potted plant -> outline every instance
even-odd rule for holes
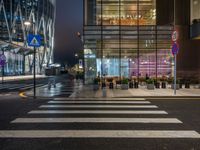
[[[135,78],[134,81],[134,88],[137,89],[139,88],[139,84],[137,80]]]
[[[179,79],[179,88],[182,89],[184,81],[183,79]]]
[[[130,78],[129,81],[129,88],[133,89],[134,84],[133,83],[133,82]]]
[[[98,90],[99,89],[99,85],[100,79],[99,78],[95,78],[93,82],[93,90]]]
[[[141,77],[140,76],[139,81],[140,85],[145,85],[146,79],[147,78]]]
[[[173,78],[168,78],[167,81],[167,83],[171,85],[173,82]]]
[[[160,89],[160,83],[156,78],[154,81],[156,89]]]
[[[102,87],[103,88],[101,89],[106,88],[106,82],[103,80],[101,83]]]
[[[161,83],[161,87],[162,89],[166,89],[166,78],[163,77],[160,79]]]
[[[128,90],[128,86],[129,80],[126,78],[124,78],[121,82],[121,89],[124,90]]]
[[[190,88],[190,81],[188,80],[186,80],[185,84],[185,88],[188,89]]]
[[[153,79],[149,79],[147,80],[146,81],[148,91],[149,90],[154,90],[154,80]]]
[[[194,88],[196,89],[200,88],[200,84],[198,83],[200,83],[198,79],[196,79],[192,81],[193,83],[191,84],[194,84]]]
[[[113,89],[114,85],[113,87],[113,78],[110,78],[106,80],[109,82],[109,89]]]
[[[179,90],[180,88],[180,80],[177,79],[176,82],[176,89]],[[171,87],[173,90],[175,86],[174,83],[174,79],[171,85]]]

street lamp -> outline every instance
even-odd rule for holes
[[[75,52],[75,57],[78,58],[78,54],[76,53]]]
[[[83,84],[85,84],[85,59],[84,52],[85,54],[84,50],[84,46],[83,47]],[[80,32],[77,32],[76,34],[77,36],[80,40],[83,45],[84,45],[84,38],[83,37]],[[76,56],[75,55],[75,57],[76,57]]]
[[[24,24],[26,26],[30,26],[31,24],[31,22],[29,21],[25,21]]]
[[[34,78],[33,76],[34,80],[34,98],[36,98],[36,48],[34,45],[34,51],[33,62],[34,70],[33,68],[33,72]],[[35,21],[31,22],[28,20],[24,22],[24,25],[27,27],[31,26],[33,23],[33,33],[35,36],[35,22],[33,22]]]

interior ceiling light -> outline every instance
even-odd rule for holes
[[[198,4],[198,0],[194,0],[193,2],[195,6],[196,5]]]

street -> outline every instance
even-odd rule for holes
[[[53,150],[81,150],[90,150],[94,149],[103,150],[101,149],[108,150],[114,149],[119,150],[127,149],[158,150],[175,150],[179,149],[184,150],[200,150],[200,113],[199,109],[200,103],[200,99],[196,98],[170,98],[166,99],[158,98],[154,99],[132,98],[107,98],[109,99],[77,98],[74,99],[65,97],[55,98],[38,99],[34,100],[30,98],[24,99],[14,97],[4,98],[1,97],[0,104],[0,150],[40,150],[44,149]]]
[[[200,0],[75,0],[0,0],[0,150],[200,150],[200,37]]]

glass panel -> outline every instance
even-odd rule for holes
[[[139,17],[139,24],[142,25],[156,25],[156,0],[139,0],[139,11],[138,15],[139,13],[138,19]]]
[[[88,26],[84,27],[85,31],[85,48],[92,49],[96,55],[96,62],[93,61],[91,67],[95,67],[94,64],[96,64],[96,71],[93,75],[100,75],[124,77],[136,78],[137,76],[144,77],[147,75],[151,77],[161,76],[165,75],[167,76],[171,75],[172,71],[172,61],[170,53],[171,45],[171,31],[174,29],[170,26],[156,26],[156,0],[97,0],[96,5],[97,10],[96,13],[96,26]],[[101,27],[101,16],[103,22]]]
[[[200,20],[200,8],[199,10],[200,6],[200,0],[191,0],[191,24],[196,23],[194,22],[199,22]]]

